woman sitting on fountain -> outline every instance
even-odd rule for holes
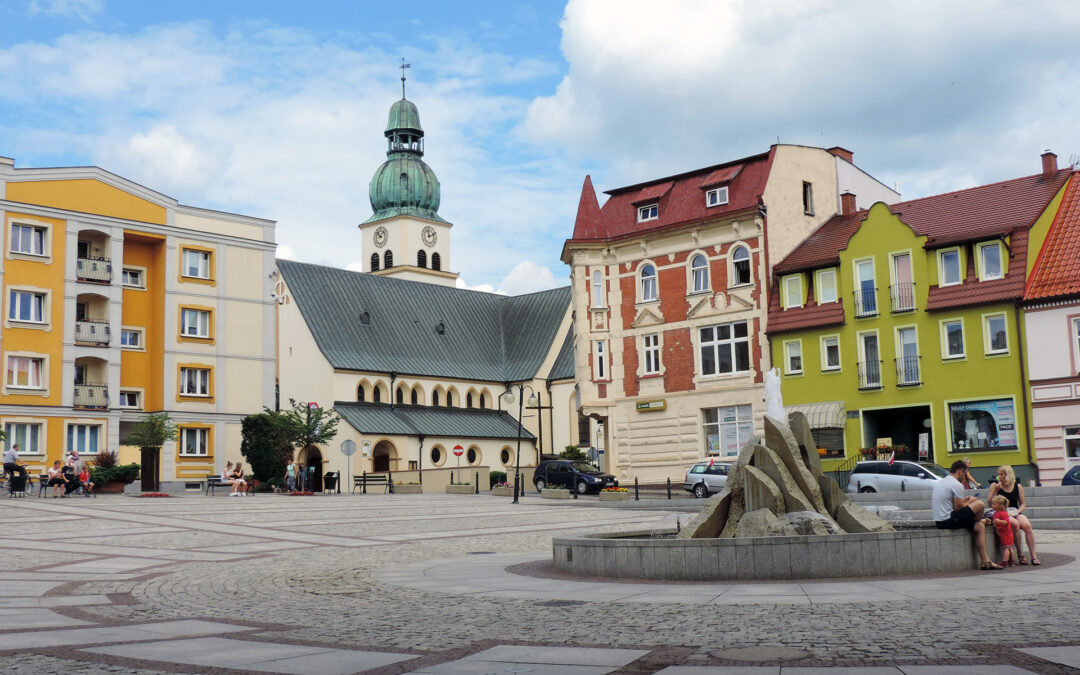
[[[1035,539],[1031,522],[1024,513],[1026,506],[1023,488],[1016,479],[1013,468],[1009,465],[1002,465],[998,471],[998,483],[990,486],[989,501],[999,494],[1005,497],[1008,502],[1008,511],[1013,529],[1018,554],[1021,550],[1020,530],[1024,532],[1031,564],[1035,566],[1041,565],[1036,553]],[[1029,560],[1022,555],[1018,555],[1018,561],[1020,565],[1027,565]]]

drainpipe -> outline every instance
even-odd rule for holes
[[[419,436],[419,443],[418,466],[418,472],[419,476],[418,481],[422,487],[423,483],[422,482],[422,471],[423,445],[425,437],[422,433]]]
[[[1028,400],[1027,363],[1020,303],[1015,304],[1015,318],[1017,337],[1021,368],[1020,378],[1025,424],[1024,432],[1028,447],[1028,455],[1029,463],[1035,468],[1035,475],[1036,485],[1041,485],[1040,470],[1034,456],[1033,438]]]
[[[551,390],[551,378],[547,378],[545,381],[545,388],[548,394],[549,400],[549,404],[551,408],[549,412],[549,436],[553,451],[555,450],[554,443],[554,438],[553,421],[554,401]],[[553,452],[552,454],[558,454]]]

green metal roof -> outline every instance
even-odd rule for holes
[[[572,300],[569,287],[510,297],[283,260],[276,261],[297,306],[324,356],[334,369],[404,374],[502,383],[526,380],[534,377],[553,344],[562,337],[557,332]]]
[[[441,200],[440,184],[434,172],[422,159],[424,133],[420,124],[418,108],[412,102],[403,98],[392,105],[388,118],[387,128],[384,134],[389,141],[387,159],[375,172],[369,184],[369,198],[374,213],[362,225],[402,215],[409,215],[439,222],[447,222],[436,214]]]
[[[490,438],[494,439],[517,440],[518,424],[511,415],[504,411],[481,409],[469,409],[345,402],[334,403],[334,409],[341,417],[358,431],[367,434],[403,435],[461,439]],[[521,439],[531,440],[535,438],[528,430],[521,428]]]
[[[405,129],[418,131],[422,131],[418,109],[414,103],[404,98],[392,104],[388,117],[386,132],[391,132],[396,130]]]
[[[567,333],[559,353],[548,377],[553,380],[568,379],[575,379],[573,342],[573,329],[571,328]]]

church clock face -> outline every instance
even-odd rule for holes
[[[429,247],[431,247],[435,245],[437,241],[437,231],[430,225],[424,227],[421,234],[424,243]]]
[[[373,233],[373,241],[375,245],[380,248],[386,245],[388,238],[388,232],[386,228],[380,225]]]

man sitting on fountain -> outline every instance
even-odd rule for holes
[[[973,533],[975,547],[980,560],[980,570],[1001,570],[1001,566],[995,563],[988,557],[985,539],[985,528],[990,519],[983,519],[985,504],[974,496],[963,496],[963,487],[959,479],[966,470],[966,464],[962,459],[958,459],[950,466],[950,475],[937,483],[932,492],[932,514],[938,529],[967,529]]]

